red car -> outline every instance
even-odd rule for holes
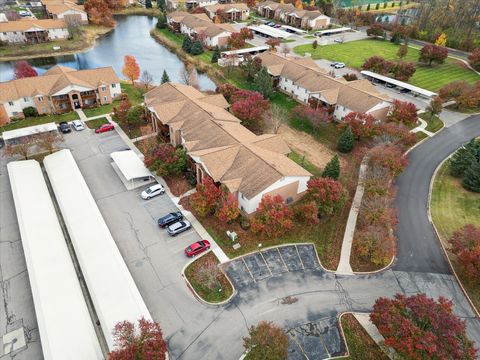
[[[210,245],[209,241],[205,240],[202,240],[192,244],[186,248],[185,249],[185,253],[187,257],[191,257],[210,249]]]
[[[99,127],[100,128],[95,129],[95,133],[101,133],[110,131],[114,130],[114,126],[111,124],[104,124]]]

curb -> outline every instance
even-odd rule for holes
[[[427,214],[429,221],[433,228],[435,232],[437,239],[440,244],[450,269],[465,296],[474,312],[477,318],[480,318],[480,314],[479,312],[473,303],[462,283],[459,278],[452,264],[447,251],[442,241],[439,233],[436,226],[433,221],[431,214],[431,199],[433,187],[434,182],[438,171],[445,162],[451,158],[456,151],[455,151],[442,161],[437,167],[434,172],[430,181],[429,192],[427,202]]]
[[[199,256],[195,258],[190,261],[182,268],[181,275],[186,283],[188,288],[192,291],[194,295],[199,301],[208,306],[219,306],[224,305],[230,302],[234,297],[237,293],[237,291],[233,284],[226,273],[224,272],[222,266],[217,266],[220,270],[232,287],[233,291],[231,296],[227,299],[221,302],[215,303],[209,302],[203,299],[195,290],[186,276],[185,273],[186,268],[199,259],[207,254],[211,253],[218,259],[214,252],[210,249]],[[218,265],[221,265],[220,260]]]

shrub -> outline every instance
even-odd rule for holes
[[[317,203],[318,213],[324,215],[331,215],[343,205],[346,199],[345,191],[341,183],[331,178],[311,178],[307,184],[307,198]]]
[[[337,149],[338,150],[343,153],[348,153],[353,150],[355,140],[354,137],[351,127],[349,125],[340,136],[338,140],[336,145]]]
[[[334,156],[327,164],[324,169],[322,173],[322,177],[327,177],[331,178],[335,180],[338,180],[340,175],[340,164],[339,160],[338,155],[334,155]]]
[[[458,262],[462,271],[470,281],[477,282],[478,284],[480,277],[480,228],[477,227],[471,224],[467,224],[462,229],[455,231],[449,240],[452,253],[457,256]]]
[[[24,112],[25,117],[34,117],[38,116],[38,112],[36,108],[34,107],[27,107],[23,109],[23,114]]]
[[[190,49],[190,53],[193,55],[199,55],[203,53],[204,51],[202,43],[201,44],[200,40],[195,40],[197,41],[194,41]]]

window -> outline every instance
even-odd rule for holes
[[[17,116],[18,115],[18,111],[17,113],[16,111],[12,113],[13,116]]]
[[[41,96],[39,96],[38,99],[39,102],[43,102],[43,97]]]
[[[9,106],[14,106],[14,103],[10,101],[9,103],[8,101]]]
[[[103,93],[104,92],[106,91],[106,87],[104,86],[103,85],[101,89]]]
[[[116,88],[116,84],[112,84],[111,86],[112,88]]]
[[[42,107],[41,110],[42,113],[45,113],[46,112],[46,108],[44,107]]]
[[[23,98],[24,102],[28,102],[28,98]]]
[[[108,100],[107,96],[104,96],[104,101],[106,102]]]

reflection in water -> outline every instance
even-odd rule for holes
[[[172,81],[179,81],[179,73],[184,65],[178,57],[153,39],[149,33],[156,23],[156,18],[143,16],[116,16],[117,27],[111,32],[98,40],[94,48],[85,52],[73,55],[61,56],[29,60],[40,75],[53,65],[61,65],[79,69],[113,66],[118,76],[123,77],[121,71],[123,64],[123,57],[128,54],[135,56],[141,70],[148,70],[153,76],[155,83],[160,83],[164,68]],[[2,62],[0,66],[0,81],[6,81],[13,78],[13,62]],[[199,74],[198,78],[201,89],[206,90],[215,90],[215,84],[205,74]]]

